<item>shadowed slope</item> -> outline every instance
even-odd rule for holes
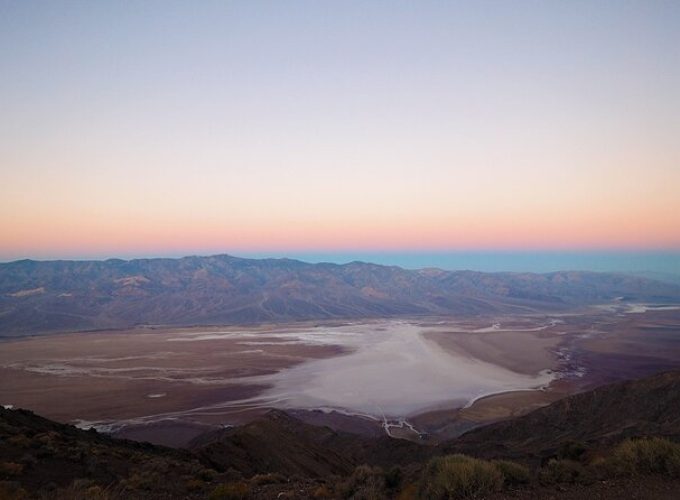
[[[483,457],[544,458],[553,455],[562,444],[572,441],[602,445],[617,442],[629,437],[644,436],[658,436],[680,441],[680,372],[674,371],[639,380],[613,384],[560,400],[546,407],[534,411],[524,416],[490,425],[471,431],[439,447],[438,453],[468,453]]]
[[[244,426],[211,432],[195,439],[188,447],[207,465],[222,471],[232,468],[248,476],[260,473],[275,472],[289,476],[318,477],[347,474],[357,465],[368,463],[379,465],[403,464],[425,459],[430,453],[430,449],[408,441],[391,439],[387,437],[372,438],[349,433],[337,432],[327,427],[310,425],[279,410],[272,410],[260,419]]]
[[[26,491],[33,492],[39,490],[46,491],[68,488],[74,481],[107,487],[114,484],[121,498],[167,498],[173,495],[182,496],[187,495],[186,482],[205,470],[195,457],[186,451],[170,449],[132,441],[114,439],[106,435],[91,431],[84,431],[69,425],[60,424],[43,418],[25,410],[8,410],[0,406],[0,487],[3,481],[17,482]],[[63,494],[52,492],[48,498],[64,498]],[[0,497],[8,493],[0,488]],[[39,498],[32,495],[22,498]]]
[[[27,411],[0,409],[0,497],[6,485],[17,485],[28,492],[46,492],[58,490],[62,495],[75,484],[90,485],[115,493],[111,498],[204,498],[218,485],[236,481],[250,489],[255,498],[278,498],[281,491],[305,491],[303,497],[309,497],[322,481],[330,485],[350,473],[356,465],[367,463],[384,467],[412,464],[404,469],[415,478],[423,464],[434,455],[460,452],[479,457],[513,458],[517,461],[536,464],[553,455],[565,442],[582,441],[594,450],[610,450],[612,445],[629,436],[654,435],[680,440],[680,372],[671,372],[642,380],[615,384],[568,398],[519,418],[484,427],[437,447],[429,447],[398,439],[368,437],[333,431],[329,428],[309,425],[280,411],[272,411],[259,420],[244,426],[212,432],[196,439],[190,451],[180,451],[117,439],[49,421]],[[575,486],[565,498],[591,498],[596,491],[603,498],[620,498],[614,490],[601,491],[600,484]],[[517,498],[551,498],[556,491],[534,483],[517,492]],[[657,498],[657,492],[677,488],[677,483],[650,477],[638,479],[657,488],[652,495],[641,494],[640,498]],[[244,478],[278,471],[280,476]],[[265,485],[270,481],[279,481],[270,488]],[[94,489],[80,493],[92,495]]]

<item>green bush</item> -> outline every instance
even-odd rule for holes
[[[503,484],[503,476],[498,467],[489,462],[458,454],[434,458],[427,465],[421,477],[419,492],[420,498],[427,499],[476,498],[500,490]]]
[[[503,460],[497,460],[492,462],[503,475],[504,485],[508,485],[515,486],[529,483],[531,478],[530,472],[528,468],[514,462]]]
[[[660,473],[675,476],[680,476],[680,445],[661,438],[644,438],[633,440],[629,439],[623,442],[616,447],[609,458],[605,462],[615,474],[637,474]]]

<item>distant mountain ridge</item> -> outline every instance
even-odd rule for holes
[[[680,303],[680,285],[620,274],[587,272],[521,273],[489,273],[432,269],[408,270],[398,267],[356,262],[341,265],[326,263],[312,264],[290,259],[247,259],[223,255],[196,257],[93,261],[43,261],[23,260],[0,264],[0,336],[7,336],[66,331],[132,327],[136,325],[182,325],[239,324],[286,321],[386,317],[404,315],[468,315],[529,310],[561,310],[622,297],[631,300]]]

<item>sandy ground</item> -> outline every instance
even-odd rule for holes
[[[514,372],[530,375],[535,375],[546,369],[556,369],[558,364],[554,351],[563,339],[558,335],[544,330],[539,332],[527,331],[500,330],[492,332],[477,333],[473,332],[449,331],[428,331],[425,336],[434,341],[447,351],[503,367]]]
[[[58,335],[2,342],[0,352],[0,403],[31,409],[40,414],[63,422],[117,420],[179,412],[228,400],[237,400],[251,397],[265,389],[266,385],[246,382],[249,378],[273,373],[310,359],[335,356],[344,351],[335,345],[278,343],[275,339],[264,345],[254,346],[246,343],[251,339],[240,336],[241,330],[233,329],[208,330],[208,334],[223,335],[208,342],[189,342],[177,341],[187,336],[204,335],[207,329],[201,329],[199,333],[189,330],[155,332],[146,330],[122,332],[85,333]],[[266,335],[259,331],[249,331],[258,341],[267,342],[268,335],[279,331],[269,330]]]
[[[564,315],[549,320],[548,327],[536,330],[525,322],[532,318],[515,318],[508,324],[501,318],[490,327],[481,327],[472,332],[475,323],[455,323],[436,327],[441,331],[427,334],[447,349],[452,349],[496,363],[511,369],[530,373],[542,367],[550,360],[559,377],[543,390],[533,391],[515,391],[487,396],[464,408],[446,408],[423,413],[410,419],[413,424],[424,432],[431,433],[439,440],[449,438],[483,424],[525,414],[568,395],[590,389],[606,383],[647,376],[662,371],[680,368],[680,313],[676,308],[658,309],[636,305],[628,306],[615,304],[606,308],[594,308],[575,314]]]

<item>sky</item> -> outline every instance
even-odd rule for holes
[[[456,252],[620,252],[680,254],[680,1],[355,1],[49,2],[0,0],[0,260],[205,254],[226,252],[242,255],[396,255]]]

